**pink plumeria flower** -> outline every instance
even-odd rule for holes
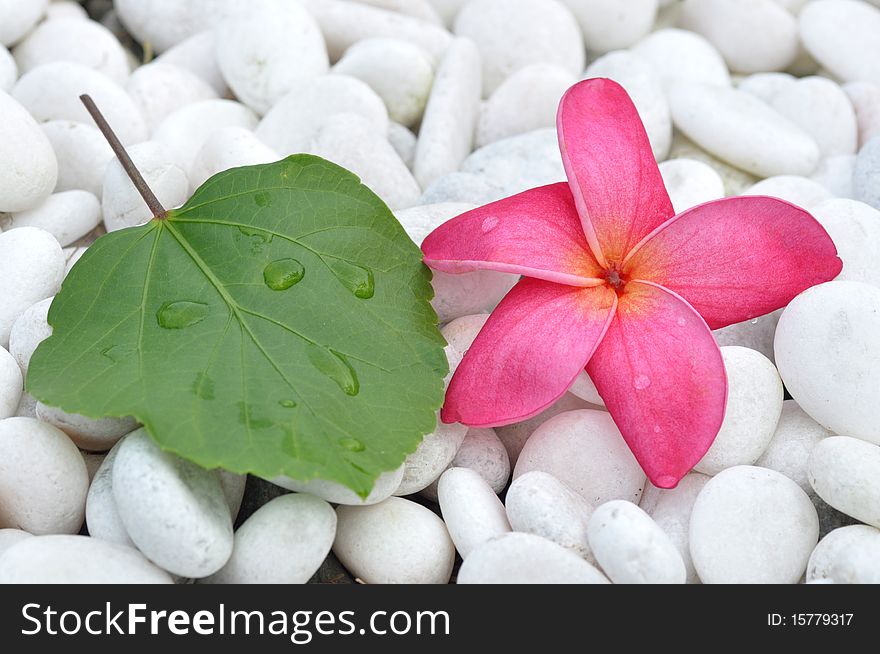
[[[480,428],[504,425],[530,418],[557,401],[585,367],[614,421],[653,485],[671,489],[703,457],[720,429],[727,404],[727,380],[721,354],[711,331],[777,310],[810,286],[834,279],[843,268],[831,238],[808,211],[773,197],[733,197],[707,203],[675,215],[639,115],[623,87],[607,79],[590,79],[573,86],[562,99],[557,118],[558,137],[568,181],[533,189],[460,215],[436,229],[422,244],[426,264],[439,271],[459,274],[484,268],[523,276],[493,312],[452,378],[440,418]]]

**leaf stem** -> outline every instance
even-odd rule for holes
[[[156,219],[161,221],[167,217],[167,212],[148,185],[105,118],[93,100],[88,94],[80,95],[80,99],[104,136],[128,176]]]

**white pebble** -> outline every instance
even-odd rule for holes
[[[413,166],[414,175],[423,189],[443,175],[456,171],[471,151],[473,146],[480,105],[480,54],[473,42],[467,39],[455,39],[439,64],[421,126]]]
[[[89,533],[93,538],[104,540],[131,547],[135,547],[124,525],[117,509],[116,502],[113,492],[113,467],[121,442],[113,447],[106,456],[92,479],[88,492],[85,510],[86,525]]]
[[[46,11],[45,20],[68,19],[89,20],[88,11],[76,0],[51,0],[49,5]]]
[[[528,533],[545,538],[577,554],[590,562],[595,563],[587,537],[587,526],[594,507],[580,495],[551,475],[540,471],[532,471],[517,478],[508,489],[505,500],[506,511],[510,524],[514,531]]]
[[[798,53],[798,32],[796,19],[782,7],[771,0],[685,0],[682,6],[681,26],[704,36],[718,48],[731,70],[741,73],[746,73],[783,70],[793,63]]]
[[[52,234],[62,247],[66,247],[92,231],[101,221],[101,205],[97,197],[86,190],[69,190],[50,195],[43,203],[31,209],[13,214],[7,219],[0,219],[0,223],[5,230],[28,226],[42,229]]]
[[[857,157],[853,155],[840,155],[823,159],[811,178],[826,187],[835,197],[851,199],[855,197],[853,186],[853,174]]]
[[[574,75],[579,75],[584,68],[585,57],[583,36],[577,22],[565,6],[556,0],[472,0],[463,7],[456,19],[454,29],[456,36],[469,38],[476,44],[482,56],[483,75],[482,80],[483,95],[488,98],[511,73],[527,65],[539,63],[557,64]]]
[[[777,366],[787,389],[798,405],[815,420],[835,433],[856,437],[875,443],[880,443],[880,354],[880,288],[859,282],[835,281],[812,287],[794,299],[783,312],[776,332],[775,345]]]
[[[45,14],[49,0],[0,0],[0,45],[10,46],[16,43],[30,31]]]
[[[53,120],[42,123],[41,127],[52,146],[58,162],[58,177],[55,191],[82,190],[87,191],[100,198],[103,191],[103,179],[107,166],[114,156],[112,150],[103,136],[97,128],[90,124],[66,120]]]
[[[793,86],[797,85],[798,79],[789,73],[775,72],[768,72],[766,73],[757,73],[747,76],[741,80],[737,86],[739,90],[749,93],[757,97],[767,103],[771,104],[776,95],[788,89]]]
[[[844,84],[843,88],[854,108],[857,120],[859,136],[858,142],[860,147],[867,143],[871,138],[880,134],[880,82],[872,82],[861,81]],[[0,82],[0,88],[2,88],[2,82]]]
[[[438,484],[438,499],[443,518],[455,547],[462,557],[467,557],[469,553],[490,539],[511,531],[504,506],[493,490],[475,470],[453,467],[443,473]]]
[[[16,361],[21,370],[22,375],[26,377],[31,357],[40,343],[52,334],[52,329],[48,324],[47,318],[50,307],[54,298],[49,297],[30,306],[17,318],[10,333],[9,346],[9,351]]]
[[[705,163],[693,159],[679,158],[665,161],[659,164],[660,172],[676,213],[680,213],[688,209],[703,203],[725,197],[724,183],[719,174]]]
[[[39,301],[54,295],[59,290],[63,277],[65,265],[64,254],[56,239],[46,231],[32,227],[24,227],[0,234],[0,346],[8,347],[13,324],[26,309]]]
[[[819,183],[804,177],[789,175],[783,175],[767,178],[748,188],[742,195],[755,196],[768,196],[782,199],[810,211],[816,206],[832,198],[831,192]]]
[[[194,73],[182,67],[155,61],[150,64],[138,67],[131,75],[125,86],[127,92],[137,104],[140,109],[151,134],[165,118],[186,105],[217,98],[217,93],[208,83]]]
[[[409,16],[440,25],[443,21],[429,0],[354,0],[357,2],[373,6],[378,8],[401,13]]]
[[[147,557],[169,572],[186,577],[198,578],[208,576],[221,568],[231,555],[233,544],[233,531],[228,507],[216,474],[161,450],[142,428],[128,436],[120,446],[113,465],[112,478],[113,494],[120,517],[130,538]]]
[[[483,478],[496,494],[501,493],[506,486],[510,476],[511,468],[508,455],[504,446],[493,429],[489,428],[470,428],[451,463],[453,467],[467,468],[475,471]]]
[[[138,426],[136,421],[130,417],[116,417],[94,418],[68,412],[38,402],[35,411],[38,419],[53,425],[64,431],[79,448],[88,451],[103,452],[113,447],[120,438],[133,430]]]
[[[159,200],[166,209],[176,208],[184,203],[189,197],[189,183],[187,173],[164,144],[157,141],[147,141],[128,148],[128,153],[135,165]],[[152,218],[151,212],[127,175],[118,160],[114,158],[107,167],[103,182],[102,205],[104,224],[108,232],[142,224]]]
[[[58,164],[51,145],[25,107],[0,89],[0,160],[4,161],[0,173],[0,213],[26,210],[38,205],[52,193],[58,177]]]
[[[825,581],[840,584],[880,584],[880,530],[866,525],[850,525],[833,530],[819,542],[811,555],[806,574],[807,583]]]
[[[50,535],[31,538],[8,549],[0,559],[0,584],[170,584],[174,581],[166,572],[157,567],[134,549],[98,539],[75,535]]]
[[[59,61],[69,61],[83,65],[107,76],[118,84],[124,84],[130,73],[126,52],[115,35],[102,25],[92,20],[55,18],[42,23],[12,50],[20,72],[23,74],[43,64]]]
[[[678,550],[686,568],[687,583],[700,583],[690,554],[689,537],[689,529],[692,510],[697,497],[711,477],[693,472],[685,476],[674,489],[660,489],[651,485],[646,488],[639,506],[660,526]]]
[[[383,473],[377,478],[370,493],[366,498],[362,498],[349,488],[340,483],[318,479],[303,482],[285,477],[277,477],[268,481],[288,490],[300,493],[308,493],[335,504],[362,506],[376,504],[390,497],[399,487],[403,478],[404,466],[402,465],[395,470]]]
[[[336,534],[336,514],[327,502],[308,494],[289,494],[274,499],[263,505],[242,524],[235,533],[233,553],[229,560],[218,572],[202,581],[202,583],[241,584],[305,584],[318,569],[330,550]]]
[[[591,549],[606,575],[616,584],[684,584],[687,576],[685,565],[676,547],[667,535],[644,511],[634,504],[621,500],[614,500],[598,506],[594,511],[588,524],[588,537]]]
[[[394,495],[400,496],[409,495],[422,490],[439,478],[451,463],[463,441],[468,430],[466,426],[459,423],[444,423],[437,416],[437,426],[432,433],[425,435],[415,451],[407,457],[404,466],[403,478],[398,488],[394,491]]]
[[[236,4],[235,0],[188,0],[182,3],[177,0],[151,0],[147,2],[140,0],[114,0],[114,7],[120,20],[129,32],[138,42],[149,45],[154,52],[163,52],[201,30],[213,28]]]
[[[646,60],[659,76],[663,84],[668,86],[678,81],[683,81],[730,86],[731,81],[725,62],[714,46],[698,34],[686,30],[670,28],[659,30],[650,34],[631,48],[632,52]]]
[[[880,41],[877,37],[880,32],[880,9],[856,0],[816,0],[809,3],[799,15],[800,36],[805,47],[821,65],[846,82],[863,80],[880,83]]]
[[[101,73],[80,64],[69,62],[54,62],[39,66],[24,74],[15,85],[12,96],[19,102],[39,121],[68,120],[93,124],[91,117],[80,100],[80,95],[87,94],[91,96],[124,145],[131,145],[145,140],[148,134],[147,125],[136,104],[123,88]]]
[[[221,128],[213,132],[204,143],[195,158],[189,175],[191,187],[195,190],[215,174],[233,168],[274,162],[282,159],[279,155],[257,138],[251,130],[235,126]]]
[[[369,85],[385,103],[390,119],[408,127],[417,123],[424,112],[434,79],[434,62],[430,54],[417,45],[401,40],[375,38],[363,40],[353,45],[333,68],[333,72],[359,79]]]
[[[455,558],[455,547],[443,522],[437,515],[423,506],[402,498],[392,497],[378,504],[361,507],[341,506],[337,508],[338,525],[333,550],[340,561],[354,576],[368,584],[444,584],[449,581]]]
[[[818,165],[820,153],[817,143],[805,132],[752,95],[735,89],[703,84],[679,83],[670,90],[670,103],[673,119],[677,127],[707,151],[731,164],[761,177],[786,174],[809,175]]]
[[[216,46],[216,38],[214,30],[206,30],[195,34],[185,39],[172,47],[155,59],[153,63],[160,64],[167,64],[185,69],[194,74],[213,88],[217,96],[224,97],[231,93],[219,68],[215,54]]]
[[[813,490],[808,479],[808,465],[811,452],[817,444],[832,433],[809,417],[797,404],[794,400],[786,400],[783,404],[782,413],[770,444],[760,458],[755,462],[756,466],[772,469],[783,474],[797,483],[806,493],[813,495]]]
[[[583,558],[553,542],[532,534],[513,532],[489,541],[474,551],[464,560],[457,577],[457,584],[609,584],[605,576]]]
[[[12,527],[22,529],[36,535],[46,534],[77,533],[83,523],[85,503],[89,482],[85,464],[77,448],[63,432],[52,426],[31,418],[13,417],[0,421],[0,449],[3,453],[0,463],[0,527]]]
[[[856,160],[853,175],[853,192],[854,198],[880,210],[880,136],[876,136],[862,147]]]
[[[417,145],[417,137],[410,129],[396,122],[392,121],[389,123],[388,140],[399,156],[411,171],[413,166],[416,147]]]
[[[9,93],[13,87],[18,77],[18,71],[16,62],[9,51],[0,43],[0,91]]]
[[[34,537],[33,535],[21,530],[12,528],[7,528],[3,529],[0,529],[0,557],[8,549],[14,545],[26,539]]]
[[[327,118],[337,113],[357,113],[370,122],[378,134],[386,134],[388,129],[387,110],[381,98],[362,81],[343,75],[328,75],[301,84],[278,102],[265,115],[256,130],[256,135],[279,155],[285,156],[306,151],[315,133]]]
[[[646,482],[645,475],[608,413],[596,410],[577,410],[560,414],[546,421],[529,437],[517,461],[513,475],[514,479],[535,469],[551,474],[580,494],[590,503],[599,504],[614,499],[625,499],[637,503]]]
[[[845,436],[833,436],[823,440],[813,448],[809,463],[809,481],[816,493],[833,508],[874,527],[880,528],[880,447],[856,438]]]
[[[14,357],[4,348],[0,345],[0,420],[14,416],[20,401],[23,389],[23,377],[20,369]]]
[[[587,50],[603,53],[629,47],[648,33],[654,24],[658,8],[658,0],[630,0],[623,2],[616,0],[563,0],[564,4],[569,8],[577,19],[583,32]]]
[[[243,499],[247,483],[247,475],[235,473],[222,469],[218,468],[214,470],[218,478],[223,493],[229,508],[231,518],[234,522],[238,515]]]
[[[680,130],[676,128],[673,135],[673,142],[670,152],[670,158],[689,158],[705,163],[714,169],[721,177],[724,183],[726,195],[737,195],[758,181],[757,177],[745,171],[735,167],[711,154],[684,135]]]
[[[314,18],[301,5],[281,0],[258,0],[238,5],[216,27],[216,56],[221,71],[229,86],[243,103],[262,114],[300,83],[325,73],[329,66],[326,48],[322,34]]]

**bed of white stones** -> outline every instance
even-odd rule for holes
[[[377,582],[446,583],[455,573],[458,582],[720,582],[839,583],[880,581],[880,0],[300,0],[115,0],[64,1],[0,0],[0,581],[307,582],[332,551],[355,579]],[[76,97],[87,91],[96,99],[165,206],[178,206],[209,175],[232,166],[266,162],[300,150],[321,155],[353,170],[386,201],[417,243],[441,221],[476,205],[564,178],[553,125],[558,98],[576,79],[607,76],[626,86],[641,114],[677,211],[724,195],[773,194],[808,208],[829,231],[846,263],[840,279],[805,292],[787,310],[717,332],[731,382],[728,413],[715,445],[675,491],[651,488],[585,375],[559,403],[532,420],[494,430],[441,425],[398,470],[382,476],[366,503],[336,485],[286,483],[273,494],[267,482],[248,481],[247,519],[237,518],[247,480],[237,475],[203,470],[160,451],[131,420],[91,420],[42,405],[21,392],[30,354],[49,332],[45,313],[66,272],[98,234],[143,222],[149,214]],[[436,301],[453,369],[513,278],[482,272],[458,277],[436,274]]]

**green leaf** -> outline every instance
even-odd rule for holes
[[[44,403],[91,417],[134,415],[163,447],[208,468],[219,467],[269,478],[282,475],[301,480],[316,478],[340,482],[365,497],[379,473],[396,468],[434,426],[448,366],[430,300],[430,273],[421,262],[421,254],[384,204],[351,173],[318,157],[297,155],[277,163],[230,170],[209,179],[181,209],[170,211],[167,219],[101,236],[74,267],[52,304],[48,319],[55,332],[34,352],[28,376],[28,390]]]

